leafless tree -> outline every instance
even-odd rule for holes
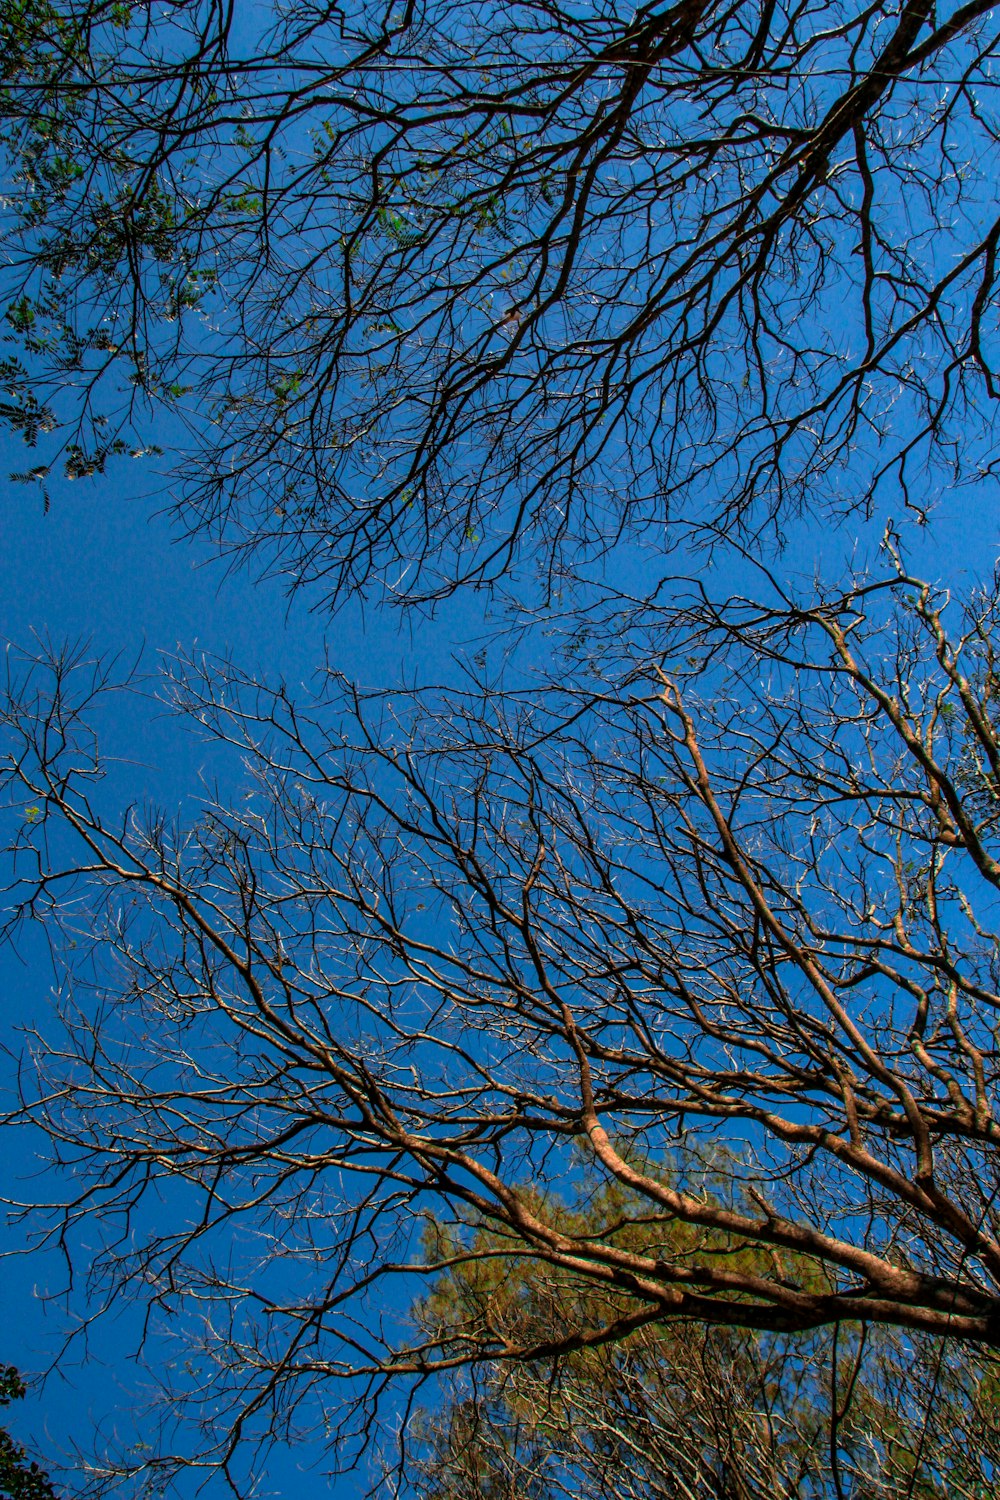
[[[35,0],[6,9],[0,105],[9,162],[10,334],[23,348],[5,362],[6,414],[32,440],[60,421],[71,475],[91,474],[113,454],[164,440],[147,404],[164,404],[191,423],[202,461],[185,469],[188,523],[214,528],[233,549],[257,549],[294,584],[317,578],[334,595],[365,585],[414,598],[501,576],[524,554],[540,561],[545,578],[604,551],[621,532],[677,541],[683,533],[755,535],[804,506],[826,513],[870,507],[884,489],[922,515],[944,485],[993,479],[997,385],[995,24],[988,0],[936,8],[930,1],[630,4],[607,0],[578,13],[551,0],[506,4],[298,3],[240,18],[216,0],[178,0],[162,11],[99,0]]]
[[[996,1147],[997,900],[1000,823],[996,585],[959,603],[899,571],[811,601],[782,598],[618,607],[615,631],[597,621],[600,650],[575,637],[549,677],[501,692],[487,679],[460,692],[364,696],[332,674],[311,708],[223,663],[178,664],[171,691],[230,789],[183,826],[120,801],[94,738],[108,672],[67,656],[12,682],[5,714],[14,918],[42,922],[59,966],[64,1029],[41,1028],[22,1106],[72,1177],[51,1229],[101,1283],[150,1302],[154,1352],[171,1328],[196,1343],[179,1390],[205,1422],[198,1462],[223,1464],[308,1422],[367,1421],[383,1387],[484,1361],[528,1362],[606,1345],[669,1319],[788,1334],[858,1322],[974,1347],[1000,1346],[1000,1173]],[[551,1268],[603,1294],[602,1309],[539,1343],[478,1321],[416,1330],[406,1319],[415,1281],[476,1256],[476,1225],[504,1238],[504,1255]],[[626,1195],[602,1224],[573,1227],[537,1189],[586,1171]],[[458,1249],[420,1259],[413,1227],[427,1214],[452,1227]],[[732,1166],[721,1188],[714,1167],[723,1148]],[[222,775],[227,747],[243,770]]]

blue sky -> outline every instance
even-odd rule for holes
[[[0,557],[0,640],[30,650],[36,637],[53,644],[89,639],[98,655],[116,653],[152,672],[163,654],[196,650],[223,655],[270,678],[281,676],[301,698],[326,659],[351,678],[372,686],[453,676],[452,657],[476,650],[483,625],[483,596],[464,596],[432,620],[348,605],[334,619],[309,609],[306,597],[289,601],[281,581],[228,570],[206,542],[179,538],[165,512],[170,492],[161,475],[139,462],[121,461],[99,479],[54,484],[48,512],[34,490],[8,482],[7,473],[25,466],[24,446],[7,436],[0,440],[0,473],[4,490],[4,544]],[[64,1266],[57,1252],[25,1251],[25,1231],[0,1225],[0,1242],[7,1253],[0,1282],[0,1314],[5,1328],[0,1361],[14,1363],[30,1379],[58,1359],[58,1370],[9,1413],[7,1425],[55,1470],[74,1447],[93,1449],[95,1432],[129,1438],[136,1396],[150,1381],[129,1359],[140,1331],[137,1308],[117,1307],[65,1356],[60,1353],[86,1299],[75,1298],[72,1316],[54,1294],[64,1283]],[[105,719],[106,749],[123,760],[115,773],[129,796],[155,798],[171,813],[194,808],[208,751],[191,735],[178,734],[176,722],[141,699],[121,697]],[[11,1049],[10,1059],[0,1058],[0,1086],[9,1098],[15,1056],[24,1046],[22,1028],[44,1020],[52,999],[52,973],[39,933],[21,932],[17,952],[0,950],[0,1042]],[[45,1199],[47,1180],[39,1171],[41,1141],[5,1130],[0,1133],[0,1177],[12,1196]],[[359,1492],[350,1476],[331,1489],[324,1477],[319,1448],[273,1462],[263,1493],[312,1493],[348,1496]],[[311,1467],[308,1482],[299,1477],[302,1462]]]
[[[153,475],[125,462],[101,479],[59,488],[47,515],[35,495],[19,487],[7,486],[2,559],[0,635],[18,644],[30,643],[33,633],[55,640],[91,638],[98,651],[117,651],[153,666],[159,652],[202,647],[286,680],[304,691],[326,648],[342,671],[369,684],[435,676],[445,671],[450,653],[480,627],[479,604],[468,599],[435,621],[403,626],[397,617],[349,607],[332,623],[307,609],[303,600],[289,602],[277,580],[255,582],[245,573],[227,573],[204,544],[176,540],[162,511],[164,495]],[[127,1431],[136,1375],[126,1357],[137,1329],[134,1311],[127,1308],[102,1326],[14,1416],[12,1427],[33,1440],[54,1465],[73,1441],[85,1448],[96,1429]],[[0,1358],[35,1373],[54,1357],[67,1326],[58,1305],[46,1313],[38,1293],[58,1285],[62,1268],[55,1254],[8,1258],[0,1285],[0,1300],[5,1330]],[[171,721],[123,699],[120,721],[109,726],[132,763],[128,778],[140,790],[150,787],[174,810],[197,791],[202,748],[189,737],[179,738]],[[912,565],[933,577],[965,578],[990,571],[999,550],[996,499],[980,489],[972,507],[961,494],[946,498],[932,533],[910,538]],[[18,1026],[46,1012],[51,978],[40,946],[28,937],[18,958],[7,950],[0,959],[3,1040],[16,1049]],[[849,560],[858,530],[805,526],[794,538],[779,570],[805,573]],[[3,1180],[10,1186],[34,1172],[31,1140],[1,1134]],[[274,1489],[330,1493],[320,1471],[304,1482],[290,1459],[271,1474]],[[0,455],[4,472],[22,460],[9,445]],[[4,1243],[17,1251],[22,1236],[14,1229]],[[348,1479],[333,1493],[354,1494],[357,1486]],[[716,588],[725,592],[726,575],[716,572]]]
[[[277,581],[252,585],[246,574],[228,575],[203,546],[174,542],[168,522],[155,514],[164,497],[143,497],[142,486],[157,488],[153,475],[123,463],[102,480],[61,487],[47,515],[33,492],[6,483],[0,589],[0,636],[30,649],[33,633],[56,642],[90,637],[96,650],[139,656],[152,668],[159,652],[198,647],[224,653],[295,684],[306,683],[323,656],[327,623],[297,603],[290,607]],[[87,1360],[82,1345],[47,1385],[11,1413],[10,1427],[34,1441],[52,1464],[72,1441],[86,1446],[97,1427],[127,1423],[135,1374],[123,1361],[136,1327],[128,1313],[96,1333]],[[6,1259],[0,1282],[0,1310],[5,1330],[0,1360],[36,1373],[54,1357],[68,1324],[58,1307],[45,1312],[39,1294],[60,1284],[62,1266],[57,1256],[37,1253]],[[110,725],[132,763],[130,779],[176,804],[198,789],[199,747],[189,736],[178,737],[173,722],[122,699],[119,722]],[[415,651],[410,633],[391,620],[353,611],[337,618],[332,653],[343,671],[368,681],[412,674]],[[52,979],[41,947],[25,937],[20,958],[6,950],[0,957],[1,1029],[7,1046],[19,1047],[18,1027],[45,1013]],[[0,1134],[0,1170],[8,1189],[37,1190],[30,1140]],[[0,450],[0,473],[23,464],[23,452],[8,444]],[[426,624],[420,632],[422,658],[434,655]],[[23,1236],[9,1230],[4,1248],[19,1250]]]
[[[115,652],[154,668],[160,652],[201,649],[233,657],[242,667],[282,678],[305,693],[326,652],[345,675],[374,686],[450,673],[449,657],[482,628],[482,596],[466,596],[431,621],[346,607],[333,623],[308,609],[309,599],[288,600],[279,580],[256,581],[246,572],[227,574],[205,542],[178,541],[163,511],[171,497],[152,460],[115,463],[103,478],[55,486],[48,514],[33,491],[0,480],[4,487],[3,546],[0,556],[0,638],[29,647],[34,634],[52,641],[91,639],[97,652]],[[89,1447],[95,1430],[129,1432],[136,1373],[126,1359],[137,1332],[136,1309],[127,1306],[102,1323],[89,1344],[79,1343],[54,1378],[14,1415],[11,1426],[34,1437],[41,1454],[54,1464],[73,1442]],[[139,700],[122,699],[108,726],[114,752],[129,761],[119,772],[138,794],[151,790],[173,813],[197,794],[207,750]],[[945,496],[930,532],[908,534],[908,559],[916,572],[954,581],[991,572],[1000,548],[996,490],[984,487]],[[46,1313],[37,1292],[60,1285],[61,1265],[54,1253],[9,1258],[0,1277],[0,1309],[5,1323],[0,1359],[36,1373],[57,1356],[67,1326],[57,1305]],[[19,954],[0,953],[0,1029],[3,1042],[16,1052],[19,1027],[46,1015],[52,980],[40,942],[27,934]],[[836,528],[811,522],[795,527],[777,571],[835,575],[851,562],[859,534],[857,522]],[[29,1181],[35,1167],[32,1140],[0,1131],[0,1171],[10,1189],[44,1193],[45,1183]],[[637,589],[655,577],[659,563],[652,553],[624,564],[618,552],[615,583]],[[291,1462],[274,1468],[269,1488],[288,1494],[328,1492],[320,1476],[300,1482]],[[0,440],[0,475],[26,466],[23,447]],[[733,565],[717,564],[714,589],[724,596],[731,583]],[[868,557],[882,528],[878,518],[863,527]],[[17,1252],[24,1240],[17,1230],[9,1230],[5,1248]],[[336,1493],[353,1496],[358,1486],[348,1479]],[[893,514],[893,497],[885,494],[886,514]]]

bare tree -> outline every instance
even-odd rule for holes
[[[36,1037],[38,1083],[26,1081],[22,1113],[41,1126],[73,1184],[51,1232],[80,1249],[91,1277],[149,1301],[154,1324],[198,1343],[178,1392],[205,1422],[199,1462],[222,1462],[306,1424],[365,1421],[385,1384],[487,1361],[524,1362],[602,1346],[671,1319],[787,1335],[856,1321],[977,1347],[1000,1345],[1000,1174],[996,1149],[998,808],[997,587],[956,604],[901,571],[825,599],[621,607],[595,658],[574,638],[553,679],[500,693],[490,681],[458,693],[363,696],[334,676],[311,709],[223,664],[179,665],[172,691],[191,723],[242,765],[229,801],[211,797],[187,827],[117,802],[90,728],[109,678],[83,660],[61,659],[12,684],[5,716],[16,917],[42,921],[59,963],[64,1032]],[[473,1225],[504,1237],[505,1252],[603,1290],[604,1306],[541,1344],[480,1322],[415,1330],[406,1320],[414,1280],[476,1255]],[[627,1195],[601,1225],[571,1226],[535,1185],[571,1179],[581,1165]],[[446,1256],[414,1257],[413,1228],[426,1213],[453,1227],[462,1247]],[[725,1192],[709,1181],[721,1143],[733,1164]]]
[[[885,487],[922,515],[944,485],[992,477],[995,463],[997,130],[992,79],[999,41],[988,0],[937,9],[927,0],[892,3],[596,4],[578,15],[551,0],[514,4],[300,3],[236,20],[230,5],[180,0],[163,13],[104,0],[44,0],[5,11],[2,111],[9,162],[10,335],[23,349],[5,363],[6,413],[32,440],[60,421],[72,476],[100,469],[111,455],[163,440],[149,405],[177,410],[192,425],[202,461],[187,469],[186,516],[236,549],[257,549],[294,584],[317,578],[334,596],[366,584],[416,598],[503,575],[526,548],[548,576],[604,550],[621,531],[677,540],[683,532],[756,534],[804,506],[830,513],[869,507]],[[43,480],[55,458],[47,450],[31,474]]]

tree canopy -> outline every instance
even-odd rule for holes
[[[56,1492],[47,1475],[34,1460],[29,1459],[23,1447],[14,1441],[5,1430],[0,1429],[0,1495],[6,1500],[56,1500]],[[0,1409],[8,1407],[12,1401],[22,1399],[27,1390],[14,1366],[0,1367]]]
[[[53,1154],[48,1216],[32,1221],[111,1296],[135,1298],[166,1395],[163,1432],[101,1472],[164,1487],[192,1464],[250,1492],[269,1446],[316,1434],[340,1455],[438,1379],[452,1405],[424,1408],[423,1481],[441,1499],[476,1473],[550,1454],[553,1486],[579,1471],[554,1432],[587,1442],[606,1419],[676,1447],[679,1389],[691,1400],[687,1433],[728,1417],[732,1473],[774,1494],[811,1443],[820,1400],[810,1357],[833,1359],[832,1406],[857,1355],[856,1397],[832,1423],[858,1500],[871,1482],[979,1498],[996,1478],[987,1431],[1000,1329],[1000,1168],[997,1153],[1000,837],[999,574],[946,584],[906,561],[942,495],[991,494],[996,481],[997,28],[988,3],[679,0],[674,4],[361,0],[236,8],[227,0],[12,0],[0,8],[0,132],[6,304],[0,416],[31,449],[20,478],[50,494],[126,460],[164,459],[174,515],[320,605],[433,604],[464,588],[469,622],[494,636],[440,687],[356,684],[327,664],[316,689],[292,690],[225,656],[177,655],[152,685],[84,645],[10,653],[0,716],[7,938],[43,931],[58,977],[4,1121],[38,1130]],[[132,794],[105,737],[109,695],[150,694],[206,746],[213,777],[177,807]],[[818,538],[846,515],[859,538],[854,563],[796,584],[780,550],[788,527],[804,515]],[[943,1436],[936,1470],[925,1448],[951,1417],[978,1447],[965,1466]],[[502,641],[475,590],[520,610]],[[702,1489],[723,1448],[705,1442],[684,1483]],[[699,568],[706,548],[728,561],[716,587]],[[846,1500],[836,1462],[815,1486]],[[898,1397],[909,1360],[921,1399]]]
[[[807,602],[692,599],[672,616],[653,601],[573,639],[554,676],[524,694],[477,689],[364,697],[334,677],[313,709],[222,663],[179,664],[169,692],[194,726],[237,754],[230,793],[184,824],[110,803],[93,730],[109,680],[84,659],[31,666],[7,709],[6,790],[17,813],[15,914],[43,919],[62,975],[63,1035],[38,1037],[40,1079],[23,1100],[72,1174],[73,1191],[52,1232],[73,1236],[79,1191],[108,1236],[91,1269],[189,1316],[201,1353],[194,1399],[231,1414],[212,1427],[222,1459],[254,1429],[268,1441],[288,1410],[336,1424],[341,1376],[363,1408],[397,1377],[414,1381],[485,1360],[534,1361],[606,1344],[671,1318],[790,1335],[855,1321],[992,1349],[1000,1346],[1000,1182],[995,1151],[997,798],[995,587],[960,603],[901,572]],[[460,1228],[472,1215],[521,1257],[607,1292],[540,1347],[490,1323],[407,1330],[399,1298],[449,1260],[413,1264],[412,1230],[426,1212]],[[602,1223],[570,1224],[533,1186],[570,1175],[580,1155],[601,1181],[626,1193]],[[715,1140],[731,1155],[726,1194],[705,1187]],[[176,1202],[169,1230],[155,1227],[157,1202]],[[674,1145],[688,1153],[680,1179],[669,1166]]]
[[[414,598],[505,575],[520,557],[538,561],[549,580],[630,535],[675,545],[684,534],[756,536],[801,510],[863,513],[883,495],[923,516],[942,489],[991,477],[995,451],[997,130],[991,79],[998,43],[990,5],[783,3],[597,4],[576,12],[550,0],[511,4],[309,3],[237,14],[215,0],[179,0],[161,11],[104,0],[21,0],[4,8],[2,104],[10,183],[5,225],[11,254],[6,415],[46,449],[31,472],[44,481],[60,445],[71,477],[159,441],[154,408],[177,410],[191,429],[192,452],[179,471],[187,522],[261,554],[295,585],[312,579],[337,598],[360,586]]]
[[[949,1351],[944,1344],[851,1325],[783,1340],[751,1331],[665,1321],[647,1325],[629,1338],[566,1355],[558,1363],[493,1361],[449,1377],[444,1401],[413,1418],[402,1470],[422,1500],[698,1500],[812,1500],[849,1494],[857,1500],[886,1500],[907,1494],[922,1500],[985,1500],[995,1492],[997,1370],[992,1356]],[[616,1297],[551,1267],[510,1255],[510,1239],[479,1226],[473,1242],[479,1253],[453,1263],[414,1310],[423,1329],[475,1322],[540,1345],[587,1316],[580,1303]],[[595,1186],[585,1178],[562,1216],[599,1229],[622,1189]],[[436,1226],[429,1231],[429,1251],[441,1255]],[[724,1192],[728,1163],[720,1156],[717,1179]],[[809,1266],[794,1262],[787,1268],[808,1279]],[[681,1249],[685,1231],[678,1225],[675,1249]],[[760,1251],[760,1267],[770,1271],[766,1251]]]

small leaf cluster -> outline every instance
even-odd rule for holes
[[[56,1500],[56,1491],[47,1475],[35,1461],[29,1459],[23,1447],[16,1443],[5,1430],[0,1429],[0,1496],[8,1500]],[[26,1392],[25,1384],[14,1366],[0,1367],[0,1408],[5,1408],[13,1401],[22,1399]]]

